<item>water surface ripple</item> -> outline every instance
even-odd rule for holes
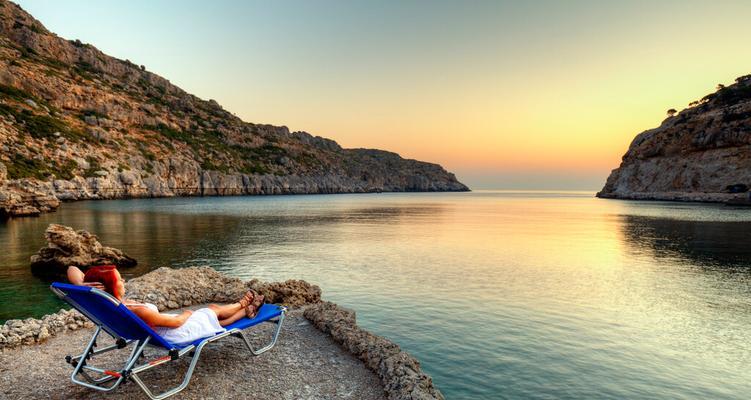
[[[48,223],[60,223],[96,233],[105,244],[121,248],[141,262],[125,275],[134,276],[160,266],[210,265],[233,276],[271,280],[302,278],[322,286],[326,298],[357,310],[360,324],[395,341],[418,358],[447,398],[498,399],[708,399],[746,399],[751,391],[750,353],[751,347],[751,270],[751,210],[714,205],[596,200],[591,193],[517,192],[475,192],[471,193],[339,195],[155,199],[71,203],[41,218],[11,220],[0,227],[0,320],[46,314],[62,306],[47,289],[48,283],[30,275],[27,259],[43,245],[43,232]]]

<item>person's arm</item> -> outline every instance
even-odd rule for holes
[[[76,285],[84,285],[84,278],[85,274],[78,268],[74,266],[69,266],[67,270],[67,277],[70,283]]]
[[[104,286],[99,282],[84,282],[85,274],[77,267],[73,266],[69,266],[67,270],[67,277],[70,283],[75,285],[79,285],[93,287],[104,291]]]
[[[190,310],[186,310],[182,313],[178,315],[164,314],[154,311],[146,307],[134,307],[130,309],[149,325],[161,327],[176,328],[184,324],[193,312]]]

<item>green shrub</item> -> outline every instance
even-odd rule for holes
[[[29,47],[23,47],[19,49],[22,58],[32,58],[38,54],[35,50]]]
[[[96,110],[92,109],[86,109],[81,112],[81,119],[83,120],[85,116],[94,116],[98,118],[108,118],[108,116]]]
[[[206,158],[202,161],[201,166],[202,170],[211,170],[218,171],[224,173],[228,173],[229,171],[229,167],[225,165],[221,164],[216,164],[211,160],[210,160]]]
[[[89,169],[98,170],[102,169],[98,159],[92,156],[88,156],[87,155],[86,160],[89,164]]]
[[[79,61],[74,64],[73,69],[74,72],[83,78],[89,80],[93,80],[95,77],[95,75],[101,72],[91,64],[87,62],[83,61]]]
[[[43,29],[35,23],[32,23],[29,28],[30,28],[31,31],[36,33],[39,34],[43,34],[45,33]]]
[[[37,115],[32,113],[27,110],[25,110],[20,113],[26,129],[31,136],[37,138],[54,137],[54,132],[68,132],[68,125],[62,121],[50,116],[44,115]]]
[[[11,106],[4,104],[0,104],[0,114],[11,115],[25,127],[21,130],[29,133],[32,137],[39,138],[51,138],[55,132],[59,132],[72,139],[79,135],[71,133],[72,131],[66,123],[54,117],[46,115],[38,115],[28,110],[18,110]]]
[[[4,85],[0,85],[0,96],[3,97],[19,101],[23,101],[26,99],[34,98],[35,97],[25,91],[11,86]]]
[[[140,152],[141,152],[144,157],[145,158],[150,161],[155,161],[156,159],[156,155],[152,152],[147,149],[142,143],[139,147]]]
[[[41,180],[45,179],[50,173],[45,163],[39,160],[30,159],[20,154],[16,153],[13,154],[10,162],[7,166],[8,175],[10,179],[35,178]]]
[[[242,168],[239,172],[246,174],[266,174],[270,172],[270,169],[266,166],[261,164],[257,164],[247,163],[245,167]]]
[[[62,179],[68,180],[73,179],[75,176],[74,170],[75,171],[77,167],[77,163],[74,160],[70,159],[62,164],[57,164],[57,171],[55,171],[56,176]]]
[[[143,129],[154,131],[159,133],[165,137],[181,141],[191,145],[196,144],[196,139],[193,133],[175,129],[168,126],[164,124],[160,124],[156,126],[146,125],[142,126]]]

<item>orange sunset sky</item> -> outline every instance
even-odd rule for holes
[[[398,152],[405,157],[440,163],[472,188],[543,189],[599,189],[610,170],[616,167],[634,135],[660,124],[668,108],[680,109],[738,76],[751,73],[751,55],[746,44],[751,36],[751,1],[666,1],[656,5],[646,1],[604,2],[600,1],[470,2],[420,1],[387,2],[333,1],[245,2],[153,1],[105,2],[24,0],[18,2],[51,30],[68,39],[81,39],[116,57],[130,59],[200,97],[214,99],[246,121],[277,124],[335,139],[345,147],[374,147]]]

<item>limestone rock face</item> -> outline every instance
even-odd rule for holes
[[[699,201],[713,201],[717,202],[748,198],[748,192],[735,189],[751,186],[751,75],[738,78],[733,85],[719,87],[718,91],[705,97],[679,113],[669,117],[658,127],[641,133],[635,137],[624,156],[620,167],[612,171],[603,189],[598,193],[599,197],[612,198]]]
[[[132,267],[137,264],[136,260],[128,256],[118,249],[101,245],[96,236],[84,230],[76,231],[69,227],[51,223],[45,231],[45,236],[48,242],[47,246],[39,250],[38,254],[31,256],[31,267],[33,272],[38,275],[49,276],[64,276],[68,266],[76,266],[84,269],[92,265],[113,264],[122,268]]]
[[[27,216],[52,211],[63,201],[145,197],[341,193],[361,193],[387,191],[464,191],[469,189],[439,165],[405,159],[394,153],[367,149],[345,149],[332,140],[302,132],[290,133],[288,127],[244,122],[213,101],[202,100],[128,60],[121,60],[106,55],[91,45],[58,37],[14,3],[0,0],[0,162],[5,168],[0,168],[0,217]]]

